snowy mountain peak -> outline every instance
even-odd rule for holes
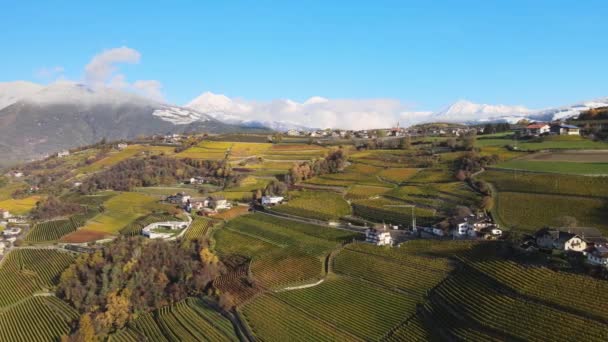
[[[440,111],[433,114],[432,117],[438,121],[459,121],[463,122],[472,121],[484,121],[504,117],[522,117],[534,112],[534,111],[522,106],[497,105],[481,104],[474,103],[467,100],[460,100]]]

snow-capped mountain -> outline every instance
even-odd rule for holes
[[[546,121],[561,120],[578,116],[582,112],[594,108],[608,106],[608,97],[589,101],[585,101],[571,105],[537,110],[531,109],[521,106],[477,104],[464,100],[460,100],[440,111],[436,112],[425,118],[425,122],[448,122],[469,123],[492,122],[504,122],[515,123],[523,118],[533,120]]]
[[[237,124],[249,127],[264,127],[279,131],[283,131],[291,129],[308,130],[310,127],[286,120],[278,120],[254,118],[256,115],[264,116],[269,113],[282,112],[286,115],[297,111],[300,104],[290,100],[275,100],[268,104],[264,104],[246,101],[238,99],[232,99],[224,95],[205,92],[184,106],[207,115],[223,122],[233,124]]]
[[[143,135],[190,132],[201,131],[215,133],[243,131],[251,131],[251,128],[221,122],[203,113],[190,109],[163,103],[132,93],[104,87],[93,88],[71,82],[62,82],[43,87],[19,87],[28,90],[13,93],[5,92],[1,94],[9,94],[14,101],[0,110],[0,163],[9,159],[20,160],[55,152],[59,150],[93,143],[105,138],[109,140],[130,139]],[[11,85],[4,84],[3,88],[12,89]]]
[[[499,121],[516,121],[529,116],[535,112],[535,111],[523,106],[496,105],[484,104],[478,104],[465,100],[459,100],[451,105],[431,115],[425,120],[448,122],[460,122],[464,123],[468,122]]]

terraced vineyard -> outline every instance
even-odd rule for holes
[[[234,328],[229,320],[206,305],[201,299],[189,298],[171,306],[162,308],[151,314],[144,314],[133,322],[130,327],[110,336],[109,341],[118,341],[133,342],[142,340],[159,341],[239,341]]]
[[[300,341],[304,342],[309,341],[353,341],[362,340],[340,329],[337,329],[331,324],[318,319],[316,314],[310,314],[285,303],[281,300],[271,295],[264,295],[257,298],[243,309],[243,316],[245,317],[250,328],[256,336],[266,341]]]
[[[394,224],[398,224],[406,226],[411,226],[412,219],[411,214],[411,208],[395,207],[401,205],[406,205],[407,203],[392,200],[385,198],[357,201],[352,203],[353,210],[354,214],[363,218],[376,222],[384,222]],[[436,211],[432,209],[427,209],[416,207],[415,212],[418,225],[431,225],[439,221],[436,215]]]
[[[298,193],[292,193],[293,198],[286,204],[278,205],[271,210],[282,213],[321,220],[335,220],[343,216],[350,214],[350,208],[347,202],[343,199],[341,195],[333,192],[315,191],[305,191]]]
[[[339,329],[349,332],[363,339],[374,340],[381,338],[392,328],[400,323],[404,318],[405,313],[414,313],[416,305],[416,300],[398,293],[382,289],[359,280],[337,277],[326,281],[318,286],[296,291],[283,292],[278,294],[278,298],[310,315],[325,321],[335,326]],[[348,302],[349,310],[344,310],[343,305]]]
[[[512,192],[499,192],[496,211],[499,216],[501,221],[507,223],[511,228],[530,232],[535,231],[544,226],[555,224],[555,219],[564,216],[571,216],[577,219],[580,226],[587,227],[596,227],[604,232],[608,232],[608,212],[606,208],[608,201],[604,199],[568,196],[548,195]]]
[[[24,249],[11,251],[5,258],[0,269],[0,308],[17,302],[32,295],[36,292],[51,288],[55,284],[60,274],[73,260],[70,254],[52,250],[40,249]]]
[[[602,341],[608,339],[608,324],[567,312],[551,306],[509,295],[500,290],[500,286],[475,272],[463,272],[447,279],[444,283],[435,290],[431,300],[435,312],[441,312],[450,313],[455,321],[464,321],[473,325],[470,329],[504,340],[555,341],[574,336],[578,339],[593,341]],[[557,322],[567,322],[567,324],[554,324]],[[450,331],[449,326],[446,331]]]
[[[75,231],[80,227],[84,226],[87,220],[93,217],[101,211],[96,208],[87,208],[87,212],[83,214],[76,214],[67,219],[48,221],[35,224],[25,237],[24,241],[30,243],[36,243],[56,241],[62,238],[62,237]]]
[[[357,235],[352,233],[288,220],[261,214],[252,214],[239,217],[228,222],[224,228],[215,231],[216,248],[221,255],[240,255],[253,259],[251,269],[255,278],[264,286],[274,288],[281,288],[288,285],[317,280],[323,274],[323,260],[326,254],[342,242],[350,240]]]
[[[72,322],[78,319],[78,313],[71,307],[56,297],[30,297],[9,308],[4,311],[0,311],[0,341],[15,342],[35,342],[58,341],[62,335],[68,334],[71,328]]]

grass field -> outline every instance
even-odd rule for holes
[[[80,168],[76,170],[76,173],[88,173],[98,171],[104,168],[113,166],[120,162],[133,157],[140,153],[145,152],[152,154],[161,154],[170,155],[174,154],[174,148],[169,146],[134,145],[128,145],[124,150],[110,152],[107,156],[89,165]]]
[[[363,199],[367,199],[372,197],[381,195],[390,191],[391,191],[391,188],[387,187],[374,186],[358,185],[354,185],[349,188],[345,197],[350,200]]]
[[[604,142],[597,142],[578,136],[553,136],[549,137],[544,137],[542,142],[529,142],[519,141],[516,146],[520,149],[524,150],[539,151],[537,150],[566,149],[608,149],[608,144]]]
[[[20,199],[7,199],[0,202],[0,208],[7,210],[14,215],[26,215],[35,207],[37,202],[44,198],[41,196],[35,195]]]
[[[291,193],[292,198],[285,204],[275,206],[271,210],[283,213],[298,216],[322,220],[335,220],[339,218],[350,214],[350,207],[340,194],[331,192],[317,191],[301,191],[303,192]]]
[[[385,169],[379,172],[377,175],[391,182],[397,183],[401,183],[407,180],[417,173],[420,169],[408,168],[388,168],[390,169]]]

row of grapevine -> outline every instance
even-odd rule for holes
[[[396,262],[401,262],[428,270],[432,270],[446,272],[450,271],[452,268],[450,261],[444,257],[432,257],[420,255],[416,252],[416,247],[411,245],[419,244],[425,240],[418,240],[416,241],[409,241],[398,248],[382,247],[367,243],[359,242],[346,245],[345,249],[357,252],[364,253],[384,258]],[[447,244],[451,242],[443,242],[440,244]],[[425,247],[424,252],[429,251]]]
[[[261,258],[254,258],[251,266],[251,270],[254,276],[263,286],[275,289],[290,285],[306,282],[313,282],[322,276],[323,266],[320,258],[302,252],[295,248],[287,248],[268,254]]]
[[[428,290],[436,285],[447,276],[447,272],[437,271],[417,266],[411,263],[400,263],[363,253],[356,252],[344,249],[334,258],[333,271],[350,276],[366,280],[389,288],[393,288],[402,290],[417,296],[420,302],[422,297]]]
[[[0,313],[0,341],[13,342],[38,342],[55,341],[59,340],[62,335],[69,333],[72,322],[78,319],[78,313],[66,303],[55,297],[31,297]]]
[[[88,220],[100,212],[99,209],[88,208],[86,213],[78,214],[72,216],[66,219],[48,221],[35,224],[25,237],[26,242],[34,243],[54,241],[58,240],[62,237],[77,230],[80,227],[84,226],[87,220]]]
[[[412,297],[384,289],[359,280],[340,277],[333,277],[317,286],[299,290],[278,293],[277,297],[287,303],[339,328],[366,340],[377,340],[408,317],[414,314],[418,300]]]
[[[187,232],[185,233],[184,238],[187,241],[195,240],[206,237],[209,230],[213,225],[213,221],[203,218],[199,218],[197,217],[192,223]]]
[[[245,265],[241,265],[227,273],[220,276],[214,282],[214,286],[222,292],[231,294],[237,306],[253,297],[259,291],[248,277],[248,266],[246,263]]]
[[[567,337],[574,337],[578,340],[595,341],[605,341],[608,337],[608,324],[595,320],[589,319],[558,309],[554,307],[520,299],[506,294],[498,288],[496,283],[488,281],[488,278],[474,271],[469,271],[450,277],[437,288],[432,297],[433,302],[437,305],[450,308],[449,311],[455,315],[502,335],[502,339],[510,340],[549,341],[563,340]]]
[[[363,218],[376,222],[383,222],[392,224],[411,225],[412,220],[411,209],[409,208],[393,207],[386,207],[383,205],[398,205],[403,203],[391,201],[367,200],[354,202],[352,204],[354,214]],[[435,223],[439,220],[435,215],[435,210],[416,208],[415,211],[417,225],[424,226],[428,226]]]
[[[128,327],[110,336],[109,340],[114,342],[157,341],[161,342],[166,341],[174,342],[187,341],[239,341],[231,321],[223,316],[218,312],[208,307],[201,299],[189,298],[176,304],[159,309],[152,313],[143,314],[131,322]]]
[[[608,305],[600,305],[596,303],[603,303],[608,301],[608,283],[591,277],[552,271],[548,269],[539,267],[522,267],[511,261],[495,259],[475,262],[467,262],[470,266],[503,284],[520,293],[537,299],[541,301],[552,303],[598,317],[608,321]]]
[[[317,341],[322,342],[329,341],[362,341],[362,340],[329,324],[313,315],[308,314],[292,306],[287,304],[271,295],[263,295],[256,298],[245,306],[243,310],[243,314],[249,327],[257,338],[264,341],[274,342],[291,341],[298,342]]]
[[[54,284],[61,273],[73,260],[70,254],[49,250],[22,249],[11,251],[5,258],[0,269],[0,308],[17,302],[32,295],[35,292],[48,288]]]

